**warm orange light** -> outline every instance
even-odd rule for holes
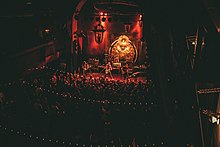
[[[138,21],[141,28],[142,26],[143,28],[143,21],[142,14],[140,14],[139,17]]]
[[[137,58],[137,50],[134,44],[130,41],[128,37],[124,35],[121,35],[117,40],[113,42],[109,51],[109,54],[111,54],[115,61],[116,59],[119,60],[121,62],[135,62]]]
[[[106,16],[107,16],[107,13],[103,14]]]
[[[49,33],[51,31],[48,29],[43,30],[47,33]]]
[[[136,23],[131,31],[131,33],[132,33],[136,32],[137,33],[136,37],[137,39],[141,39],[142,35],[142,26],[141,28],[139,22],[136,22]]]

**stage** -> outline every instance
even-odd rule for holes
[[[148,78],[147,71],[141,70],[134,70],[130,69],[131,73],[130,71],[128,75],[128,80],[135,82],[140,82],[138,81],[145,82]],[[105,75],[105,70],[104,66],[99,66],[99,68],[97,69],[89,69],[86,73],[86,77],[88,77],[92,76],[94,78],[100,77],[104,77]],[[121,72],[118,68],[113,68],[112,73],[113,79],[111,80],[116,80],[125,81],[124,78],[123,74]],[[108,77],[110,79],[112,78],[108,75],[105,77]]]

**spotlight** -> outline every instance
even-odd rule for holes
[[[96,21],[100,21],[100,17],[96,17]]]
[[[110,16],[108,19],[108,22],[112,22],[112,18]]]
[[[106,20],[106,18],[104,16],[102,19],[102,22],[105,22]]]

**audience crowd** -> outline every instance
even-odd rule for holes
[[[149,79],[144,81],[120,80],[116,80],[103,77],[82,76],[80,75],[53,69],[48,67],[43,67],[32,71],[24,77],[15,82],[4,85],[0,87],[0,110],[1,116],[0,123],[12,128],[22,130],[30,134],[47,138],[80,144],[88,146],[107,145],[113,145],[117,146],[122,145],[137,145],[144,146],[145,144],[151,146],[158,144],[157,146],[163,145],[162,139],[163,133],[158,133],[161,129],[159,124],[161,123],[159,101],[156,94],[153,81]]]

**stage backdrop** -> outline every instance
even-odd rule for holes
[[[83,9],[79,15],[78,25],[77,23],[78,32],[82,32],[85,34],[86,38],[83,43],[83,48],[82,48],[84,55],[82,56],[91,57],[103,58],[104,54],[108,53],[112,43],[116,40],[122,35],[126,35],[129,39],[135,46],[137,50],[137,58],[136,62],[138,63],[142,63],[145,59],[146,50],[146,46],[144,47],[143,48],[143,43],[141,42],[142,34],[142,28],[139,23],[138,20],[140,16],[139,14],[136,14],[132,16],[117,16],[109,14],[101,16],[97,15],[94,15],[94,12],[89,12],[85,13]],[[104,27],[106,31],[104,33],[103,40],[100,44],[95,41],[95,36],[93,31],[94,27],[99,23]],[[103,17],[105,17],[106,21],[102,21]],[[96,21],[99,17],[100,21]],[[111,21],[108,20],[111,19]]]

